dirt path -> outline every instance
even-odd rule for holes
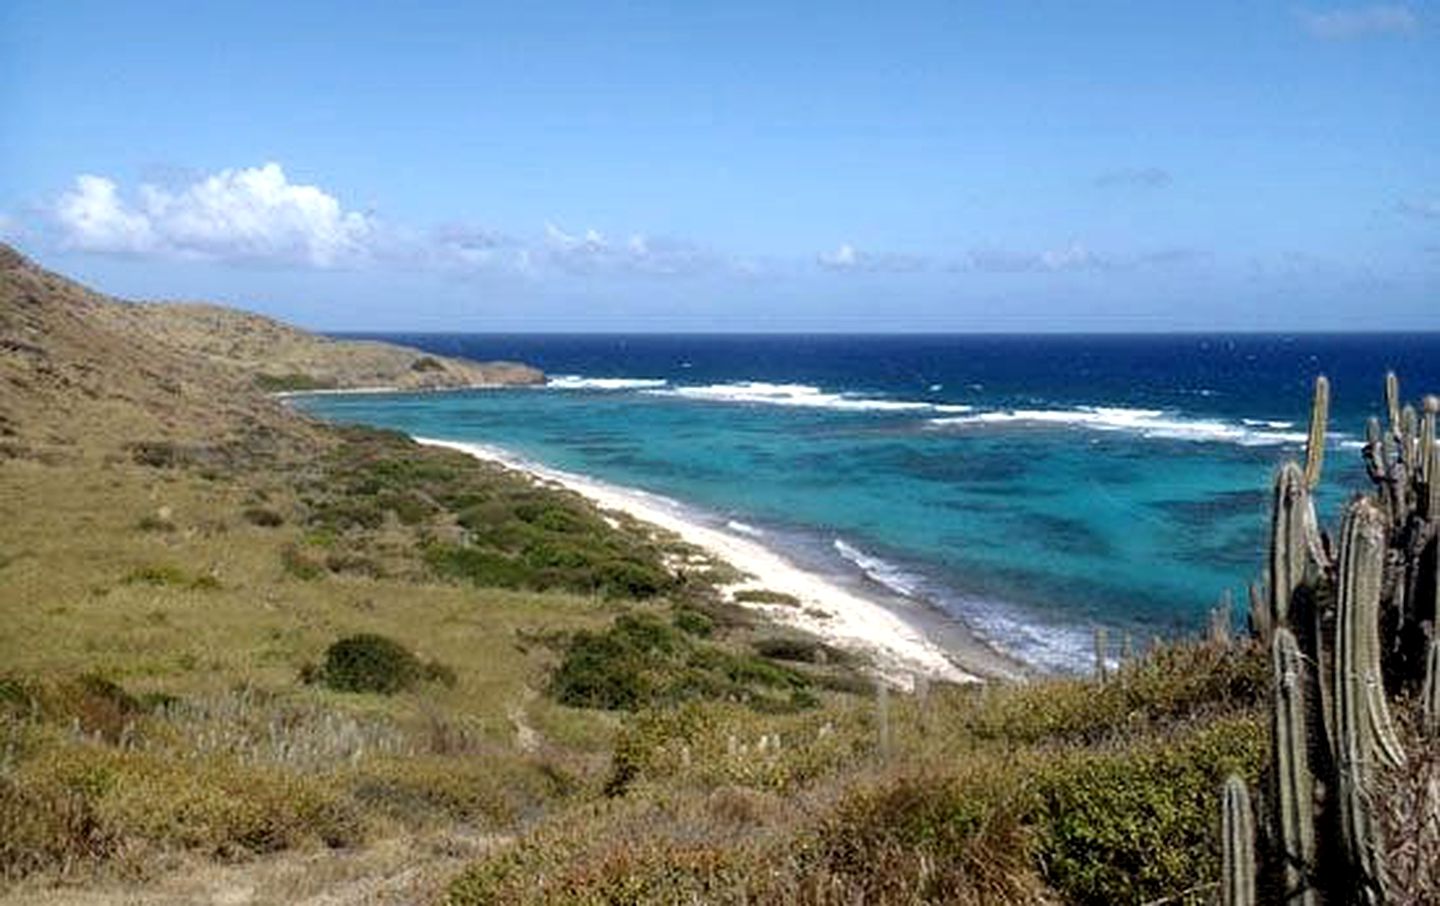
[[[429,836],[378,841],[359,849],[281,853],[230,866],[186,858],[145,881],[106,881],[63,887],[27,884],[0,895],[0,906],[220,906],[405,906],[434,903],[448,882],[471,861],[507,841],[508,837],[451,832]]]

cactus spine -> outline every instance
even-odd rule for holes
[[[1316,838],[1313,802],[1314,780],[1310,770],[1307,746],[1304,663],[1294,634],[1284,627],[1276,629],[1272,649],[1274,680],[1272,715],[1273,771],[1277,794],[1275,798],[1284,865],[1285,889],[1290,901],[1309,906],[1315,902],[1314,892],[1308,885],[1314,869]]]
[[[1248,790],[1244,780],[1232,774],[1224,783],[1222,829],[1223,841],[1222,903],[1226,906],[1253,906],[1256,902],[1255,834]]]

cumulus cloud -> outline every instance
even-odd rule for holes
[[[277,162],[253,168],[226,169],[174,190],[143,183],[132,201],[125,200],[114,181],[90,174],[78,176],[73,187],[59,197],[52,211],[65,245],[86,251],[127,254],[162,254],[223,260],[281,262],[326,267],[356,262],[369,256],[380,229],[373,216],[344,209],[338,199],[318,187],[292,183]]]
[[[636,233],[621,241],[612,240],[596,229],[590,228],[581,233],[570,233],[552,223],[547,223],[538,256],[543,263],[573,274],[626,273],[666,276],[696,274],[716,267],[720,262],[715,255],[696,245],[682,240]],[[534,263],[537,255],[530,255],[529,260]]]
[[[1339,8],[1322,11],[1303,10],[1298,13],[1302,27],[1312,37],[1327,40],[1345,40],[1376,36],[1413,33],[1418,27],[1418,19],[1408,7],[1400,4],[1373,4],[1362,6]]]
[[[66,244],[79,250],[122,253],[141,253],[155,250],[157,239],[148,215],[128,209],[120,197],[115,182],[105,178],[86,174],[76,178],[74,188],[60,197],[56,204],[55,215],[64,230]]]
[[[1102,188],[1129,188],[1156,189],[1168,187],[1173,181],[1172,175],[1166,170],[1156,167],[1133,167],[1110,170],[1096,177],[1095,184]]]
[[[874,253],[860,250],[848,243],[843,243],[833,251],[822,252],[816,256],[816,263],[823,269],[836,272],[887,272],[896,273],[911,272],[923,269],[926,264],[925,258],[919,256],[895,253]]]

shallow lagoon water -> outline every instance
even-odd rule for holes
[[[1199,630],[1207,610],[1227,588],[1239,599],[1262,565],[1270,477],[1279,460],[1301,454],[1310,380],[1324,370],[1336,388],[1323,508],[1330,510],[1363,480],[1356,441],[1367,415],[1379,412],[1382,373],[1394,366],[1411,390],[1440,388],[1440,334],[1411,337],[616,337],[427,335],[387,337],[439,353],[526,360],[553,375],[549,388],[300,398],[299,406],[330,418],[395,428],[414,435],[491,444],[546,465],[669,496],[736,530],[760,535],[812,567],[856,575],[953,613],[1000,647],[1045,669],[1082,669],[1090,662],[1090,628],[1097,623],[1142,638]]]

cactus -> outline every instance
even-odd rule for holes
[[[1422,725],[1425,731],[1432,736],[1440,735],[1440,639],[1434,639],[1429,644],[1427,653],[1425,675],[1421,696],[1422,710]]]
[[[1272,611],[1259,583],[1251,583],[1248,588],[1249,598],[1249,623],[1252,634],[1265,646],[1269,645],[1273,636],[1274,626],[1272,615]]]
[[[1340,580],[1336,638],[1332,676],[1331,729],[1337,776],[1341,840],[1349,861],[1357,871],[1363,902],[1383,902],[1383,868],[1378,826],[1371,805],[1376,761],[1397,766],[1404,759],[1390,719],[1381,676],[1378,622],[1385,551],[1385,529],[1382,515],[1367,499],[1353,501],[1347,513],[1340,548]]]
[[[1108,673],[1108,665],[1107,661],[1108,651],[1108,634],[1106,629],[1100,625],[1094,628],[1094,638],[1093,636],[1096,675],[1102,681],[1106,680]]]
[[[1276,629],[1272,649],[1274,680],[1272,716],[1273,774],[1277,790],[1275,805],[1283,857],[1287,901],[1309,906],[1315,902],[1314,892],[1308,885],[1314,869],[1316,839],[1313,803],[1314,779],[1310,769],[1307,743],[1304,662],[1294,635],[1287,628]]]
[[[1317,380],[1305,466],[1286,462],[1275,475],[1267,589],[1251,588],[1251,632],[1270,648],[1273,671],[1271,727],[1273,745],[1266,800],[1275,837],[1274,887],[1289,903],[1384,903],[1388,895],[1378,796],[1383,772],[1403,766],[1406,757],[1392,723],[1385,683],[1419,694],[1422,727],[1440,738],[1440,642],[1433,629],[1440,589],[1440,450],[1436,437],[1440,400],[1427,396],[1419,410],[1402,404],[1397,377],[1386,375],[1387,425],[1370,418],[1363,457],[1376,493],[1355,499],[1346,507],[1338,552],[1332,552],[1320,533],[1310,493],[1318,482],[1329,386]],[[1225,898],[1230,903],[1232,857],[1242,860],[1238,839],[1231,840],[1233,803],[1227,786]]]
[[[1281,468],[1276,477],[1271,519],[1270,574],[1270,625],[1281,625],[1287,621],[1293,596],[1315,569],[1324,568],[1326,560],[1313,503],[1302,472],[1296,464],[1287,462]]]
[[[1329,404],[1329,383],[1327,378],[1322,375],[1315,380],[1306,449],[1306,459],[1304,473],[1306,487],[1312,491],[1319,485],[1323,463]]]
[[[1385,392],[1387,412],[1389,420],[1389,429],[1392,434],[1398,431],[1401,417],[1400,412],[1400,399],[1398,378],[1393,371],[1387,373],[1385,380]]]
[[[1421,447],[1419,459],[1422,471],[1421,480],[1430,485],[1436,483],[1434,467],[1436,444],[1437,420],[1440,416],[1440,397],[1429,395],[1423,401],[1423,415],[1419,438]],[[1434,512],[1428,516],[1434,517]]]
[[[1222,820],[1223,846],[1222,902],[1226,906],[1253,906],[1256,902],[1255,834],[1249,794],[1244,779],[1232,774],[1224,783]]]
[[[1233,600],[1231,593],[1227,588],[1222,594],[1217,606],[1210,610],[1210,641],[1218,647],[1228,647],[1232,640],[1232,622]]]
[[[1336,700],[1332,705],[1337,726],[1347,719],[1358,719],[1357,729],[1365,736],[1371,749],[1362,753],[1362,760],[1369,764],[1377,756],[1390,766],[1400,766],[1404,757],[1396,737],[1385,698],[1381,667],[1381,647],[1378,624],[1385,559],[1385,530],[1380,512],[1363,497],[1352,503],[1347,513],[1341,545],[1340,581],[1333,679]]]

